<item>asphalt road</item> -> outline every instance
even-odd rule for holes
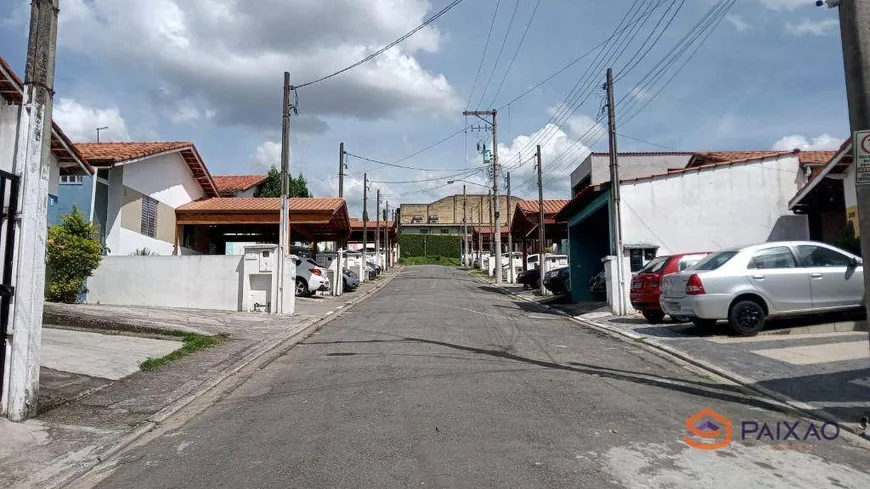
[[[747,398],[735,388],[715,383],[642,349],[642,345],[621,341],[551,314],[537,306],[501,294],[461,270],[422,266],[405,268],[393,282],[260,371],[188,423],[124,455],[97,487],[106,488],[259,488],[488,487],[776,488],[870,487],[870,451],[844,439],[776,442],[740,440],[743,422],[800,424],[798,431],[806,430],[807,421],[768,409],[764,401]],[[718,451],[704,451],[686,445],[686,418],[708,407],[732,420],[734,442]]]

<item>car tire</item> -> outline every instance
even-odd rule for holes
[[[664,319],[665,315],[664,311],[641,311],[646,320],[651,324],[658,324]]]
[[[707,328],[714,326],[717,322],[717,320],[713,319],[695,318],[691,318],[691,322],[697,326]]]
[[[763,306],[752,300],[743,300],[733,303],[729,311],[728,322],[731,329],[737,334],[741,336],[755,336],[764,328],[765,322],[765,312]]]
[[[307,296],[309,294],[309,290],[307,282],[302,278],[297,276],[296,280],[296,284],[295,293],[297,297]]]

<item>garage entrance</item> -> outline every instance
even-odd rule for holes
[[[570,274],[573,302],[602,300],[602,296],[594,296],[589,290],[590,280],[605,268],[601,259],[611,254],[612,241],[610,225],[610,199],[609,184],[587,187],[577,194],[562,210],[556,217],[557,220],[567,222],[568,230]]]

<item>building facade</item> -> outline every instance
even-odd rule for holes
[[[427,204],[401,204],[399,212],[400,233],[423,234],[462,234],[463,215],[465,215],[470,234],[472,226],[482,226],[492,225],[493,221],[492,210],[495,199],[488,194],[455,194]],[[498,199],[499,215],[499,224],[506,227],[509,223],[508,216],[508,201],[506,196],[500,195]],[[512,196],[510,206],[512,210],[521,199]]]

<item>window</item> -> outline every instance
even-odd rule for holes
[[[703,259],[706,255],[700,254],[702,255],[686,255],[681,258],[678,263],[678,271],[682,271],[687,269],[693,266]]]
[[[668,261],[668,257],[660,257],[654,259],[648,263],[644,267],[639,270],[639,273],[660,273],[665,267]]]
[[[450,234],[450,229],[442,228],[440,231],[441,234]]]
[[[157,209],[158,201],[148,196],[142,195],[142,202],[141,225],[141,234],[154,238],[156,237],[157,217]]]
[[[774,269],[795,268],[797,265],[792,251],[787,246],[764,249],[755,253],[750,262],[748,268],[753,269]]]
[[[429,223],[438,223],[439,221],[438,215],[430,215],[429,218]]]
[[[657,248],[627,248],[630,260],[630,267],[632,272],[637,272],[643,268],[645,262],[655,258],[657,252]]]
[[[411,220],[411,223],[415,224],[420,223],[422,223],[422,216],[413,216]]]
[[[83,184],[83,175],[60,175],[59,184]]]
[[[702,271],[716,270],[726,263],[738,253],[738,251],[731,250],[733,251],[723,251],[712,254],[697,263],[692,269]]]
[[[105,181],[108,182],[109,176],[109,170],[107,169],[98,169],[97,172],[97,178]]]
[[[847,256],[828,248],[810,245],[798,245],[797,252],[805,266],[810,267],[847,267],[851,265],[852,260]]]

